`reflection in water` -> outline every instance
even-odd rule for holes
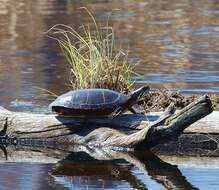
[[[91,155],[80,152],[78,153],[71,153],[68,157],[57,164],[53,169],[51,173],[52,176],[60,176],[58,177],[54,177],[54,181],[60,182],[59,180],[61,179],[69,184],[74,185],[85,186],[89,187],[98,186],[102,185],[103,188],[115,188],[115,181],[124,181],[128,183],[132,188],[137,189],[148,189],[147,184],[136,176],[133,172],[133,168],[136,167],[142,172],[147,175],[167,189],[183,189],[187,190],[191,189],[197,189],[190,184],[182,174],[177,167],[167,163],[163,161],[156,156],[150,152],[125,153],[117,152],[112,152],[101,156],[100,160],[96,158],[91,157]],[[117,187],[119,183],[117,182],[116,185]],[[124,160],[126,163],[125,165]]]
[[[177,165],[173,165],[166,162],[152,153],[147,151],[135,152],[119,152],[100,149],[89,149],[85,147],[77,146],[60,146],[59,149],[55,149],[40,147],[8,146],[7,149],[8,160],[5,164],[5,153],[0,152],[0,162],[4,162],[0,166],[0,184],[1,189],[9,189],[11,182],[13,185],[14,189],[18,189],[18,185],[22,188],[31,186],[36,188],[41,187],[46,190],[63,188],[64,189],[98,189],[102,188],[113,189],[126,189],[130,188],[139,189],[179,189],[192,190],[198,189],[194,186],[205,187],[210,190],[213,187],[218,188],[218,180],[215,174],[218,170],[217,168],[211,169],[209,168],[201,169],[200,162],[197,165],[198,169],[191,167],[182,169],[183,173],[186,172],[186,177],[182,174]],[[197,180],[199,175],[196,171],[201,171],[200,175],[207,177],[204,181]],[[3,179],[8,182],[6,184],[1,183]],[[190,158],[190,163],[196,164],[197,158],[194,163]],[[9,173],[13,176],[8,179],[8,173]],[[211,159],[208,159],[208,163],[211,164]],[[200,161],[204,160],[200,157]],[[16,181],[19,181],[19,184]]]
[[[46,31],[55,24],[60,23],[71,25],[77,28],[82,24],[91,23],[91,19],[82,11],[78,8],[84,6],[88,7],[94,14],[98,22],[106,23],[110,15],[110,24],[114,25],[117,32],[118,40],[124,44],[124,49],[129,49],[130,62],[139,64],[136,70],[144,76],[137,79],[138,83],[149,83],[154,87],[165,87],[182,90],[186,92],[207,92],[212,91],[219,92],[219,58],[218,54],[219,44],[219,5],[217,1],[206,1],[202,0],[198,1],[182,0],[176,2],[171,0],[164,1],[160,0],[156,1],[147,0],[133,1],[135,0],[121,1],[95,1],[43,0],[38,1],[20,0],[5,0],[0,2],[0,96],[1,94],[0,104],[8,106],[11,101],[20,100],[43,105],[48,104],[47,98],[42,96],[40,90],[32,87],[37,86],[51,90],[59,94],[67,90],[68,74],[69,72],[64,59],[60,54],[57,46],[54,41],[47,38],[44,33]]]
[[[91,188],[118,188],[125,187],[123,188],[131,187],[137,189],[147,189],[150,181],[146,180],[146,182],[139,177],[141,172],[146,176],[149,176],[156,182],[154,187],[158,187],[161,185],[167,189],[197,189],[191,185],[181,173],[177,166],[174,166],[165,162],[150,152],[140,152],[130,153],[120,152],[98,149],[89,149],[77,146],[65,147],[64,150],[28,147],[16,147],[12,146],[7,148],[9,161],[11,161],[15,158],[21,159],[22,156],[23,160],[27,158],[35,161],[41,159],[41,161],[45,160],[54,162],[55,160],[59,160],[53,167],[50,172],[51,177],[48,183],[53,188],[59,186],[84,189],[84,187]],[[139,170],[137,173],[134,171]]]
[[[147,189],[146,184],[135,176],[133,173],[133,166],[129,164],[124,162],[124,161],[121,157],[119,161],[114,161],[112,157],[110,161],[102,160],[97,160],[91,157],[87,154],[82,153],[72,153],[67,159],[67,164],[66,161],[56,164],[55,168],[53,168],[52,173],[53,178],[58,184],[63,180],[64,185],[68,184],[75,187],[83,187],[87,186],[88,188],[93,187],[112,188],[117,188],[125,182],[126,186],[130,186],[136,189]],[[84,161],[76,160],[79,158]]]

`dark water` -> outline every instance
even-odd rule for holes
[[[13,110],[41,112],[45,110],[49,102],[48,96],[42,96],[42,92],[37,87],[48,89],[58,94],[67,90],[69,70],[55,42],[45,36],[44,32],[57,23],[67,24],[78,28],[82,23],[86,24],[92,22],[87,15],[78,8],[85,6],[94,13],[96,20],[104,23],[108,20],[115,27],[117,38],[129,52],[129,62],[138,64],[136,71],[142,76],[133,78],[138,84],[148,83],[154,88],[166,88],[180,90],[187,94],[196,93],[206,93],[210,92],[219,93],[219,4],[217,0],[181,0],[177,1],[169,0],[154,0],[98,1],[56,0],[1,0],[0,6],[0,104]],[[139,179],[134,186],[127,178],[115,178],[107,176],[107,172],[98,175],[95,171],[86,174],[80,173],[69,175],[48,175],[55,164],[32,163],[29,161],[22,163],[1,163],[0,168],[0,189],[105,189],[125,189],[129,188],[144,189],[164,189],[168,187],[159,182],[159,176],[163,177],[168,176],[158,169],[156,177],[141,171],[138,167],[128,164],[120,166],[133,178]],[[196,187],[202,189],[211,189],[219,187],[218,167],[202,168],[200,164],[193,167],[178,166],[179,171],[187,180],[178,185],[178,189],[192,189]],[[111,163],[110,168],[118,166]],[[81,170],[86,170],[81,163]],[[185,182],[188,186],[181,188]],[[96,164],[96,169],[100,166]]]

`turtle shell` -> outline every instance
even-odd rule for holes
[[[53,102],[49,105],[50,108],[60,114],[64,115],[68,115],[91,114],[99,114],[103,115],[112,113],[114,110],[121,106],[125,104],[129,98],[129,96],[125,95],[122,94],[112,90],[106,89],[81,89],[83,90],[70,91],[60,96]]]

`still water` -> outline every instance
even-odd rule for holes
[[[123,49],[129,51],[129,63],[137,64],[136,71],[142,76],[133,78],[139,84],[147,83],[153,88],[165,88],[179,90],[187,94],[200,93],[219,93],[219,4],[217,0],[180,0],[176,1],[170,0],[124,0],[118,1],[114,0],[90,1],[66,0],[0,0],[0,104],[12,110],[41,112],[46,110],[49,100],[37,87],[48,89],[58,94],[65,92],[68,88],[69,69],[55,42],[45,36],[45,32],[55,24],[60,23],[67,24],[78,28],[82,23],[87,24],[91,22],[90,17],[79,8],[84,6],[92,11],[97,21],[106,23],[108,19],[110,24],[115,28],[118,41],[123,44]],[[190,166],[178,166],[172,174],[172,178],[162,170],[163,166],[158,167],[153,165],[151,173],[147,169],[143,170],[132,163],[125,164],[110,162],[103,166],[98,162],[92,163],[98,171],[90,170],[86,174],[86,160],[74,167],[74,158],[71,173],[66,174],[64,169],[60,174],[52,174],[56,163],[34,163],[30,160],[20,163],[15,161],[0,164],[0,189],[105,189],[125,189],[129,188],[140,189],[166,189],[168,183],[179,189],[215,189],[219,188],[218,166],[207,168],[200,165]],[[108,175],[108,173],[114,170],[124,173],[124,177]],[[168,170],[175,167],[171,165],[165,166]],[[172,179],[165,182],[164,178]],[[147,163],[143,160],[140,165]],[[98,173],[102,168],[103,172]]]
[[[154,88],[164,88],[180,90],[188,94],[193,93],[219,92],[219,4],[217,0],[203,0],[195,1],[191,0],[167,1],[159,0],[155,1],[151,0],[101,1],[51,0],[0,0],[0,96],[1,94],[0,104],[7,107],[12,104],[14,106],[15,100],[24,101],[25,105],[31,107],[31,104],[39,104],[42,106],[48,104],[48,99],[42,96],[41,91],[34,87],[39,87],[48,89],[58,94],[62,93],[68,89],[69,69],[57,46],[56,42],[46,37],[45,32],[55,24],[60,23],[67,24],[77,28],[83,24],[92,23],[86,12],[78,8],[85,6],[92,11],[97,21],[105,24],[109,19],[110,25],[114,26],[118,40],[122,45],[123,49],[129,51],[129,62],[137,65],[136,72],[142,75],[133,79],[138,83],[148,83]]]
[[[69,151],[45,149],[38,151],[33,148],[29,149],[23,149],[9,147],[7,151],[7,162],[3,160],[3,155],[1,155],[0,172],[0,189],[8,190],[15,189],[31,189],[35,190],[42,189],[48,190],[53,189],[100,189],[137,189],[144,190],[151,189],[155,190],[166,189],[171,189],[194,190],[201,189],[206,190],[213,189],[217,189],[219,185],[219,175],[218,177],[219,167],[217,158],[213,158],[181,157],[170,158],[164,157],[160,158],[149,152],[126,153],[110,152],[104,153],[100,150],[95,153],[92,151],[77,151],[71,152]],[[174,165],[176,161],[178,164]]]

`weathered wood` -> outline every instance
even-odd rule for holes
[[[174,114],[165,121],[163,126],[153,127],[152,126],[148,132],[147,137],[138,144],[137,147],[140,148],[146,147],[147,148],[151,148],[159,144],[171,141],[176,141],[183,131],[185,129],[193,123],[204,117],[209,114],[213,111],[212,106],[212,104],[210,100],[207,96],[203,96],[198,100],[197,101],[192,103],[183,109]]]
[[[116,147],[141,149],[150,148],[158,144],[178,138],[185,128],[212,112],[212,105],[210,99],[206,96],[200,97],[200,99],[174,114],[174,109],[172,105],[161,115],[160,119],[157,120],[148,124],[148,120],[149,116],[145,115],[132,115],[128,114],[113,118],[83,118],[63,117],[52,114],[39,114],[23,113],[11,112],[2,108],[0,111],[0,125],[3,129],[7,125],[7,130],[6,132],[9,137],[24,138],[31,138],[52,140],[58,143],[77,144],[82,144],[86,146],[111,147]]]
[[[185,133],[216,133],[216,134],[219,133],[219,111],[215,111],[213,112],[204,118],[203,118],[200,120],[191,125],[190,126],[190,127],[185,129],[184,132]]]

